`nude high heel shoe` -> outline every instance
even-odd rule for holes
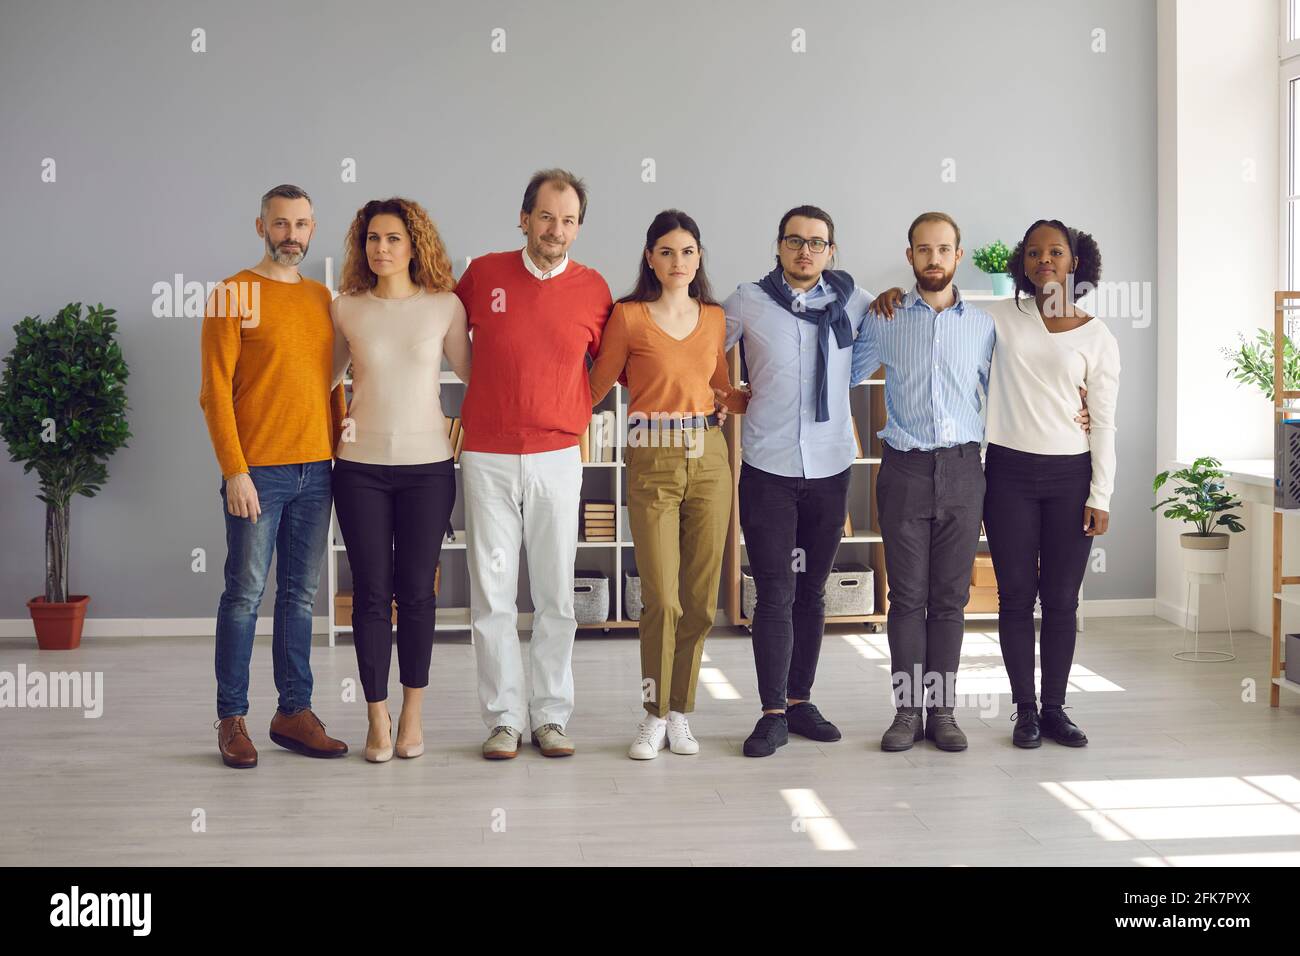
[[[385,747],[372,747],[368,745],[365,748],[365,760],[376,763],[389,761],[393,757],[394,749],[391,743],[392,725],[391,714],[387,714],[388,718],[390,743]]]
[[[400,758],[411,759],[418,757],[423,754],[425,748],[423,738],[419,743],[409,746],[398,744],[395,748],[396,755]]]

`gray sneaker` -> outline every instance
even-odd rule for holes
[[[925,738],[934,742],[939,749],[953,752],[964,751],[968,745],[966,736],[955,722],[954,707],[930,707],[928,711],[925,729]]]
[[[891,726],[881,738],[881,750],[889,752],[896,752],[910,750],[914,743],[923,739],[924,735],[922,714],[920,708],[899,708]]]
[[[493,728],[491,735],[485,742],[482,747],[483,756],[487,759],[510,759],[517,756],[519,742],[522,736],[519,732],[508,726],[500,725]]]
[[[572,755],[575,749],[572,741],[558,724],[548,723],[534,730],[532,734],[532,743],[539,748],[544,756],[551,757],[560,757]]]

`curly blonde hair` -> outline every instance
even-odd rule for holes
[[[390,214],[401,218],[411,239],[413,254],[409,264],[409,274],[414,284],[430,291],[451,291],[455,285],[451,263],[437,228],[425,209],[415,201],[398,197],[383,200],[372,200],[358,210],[348,230],[344,263],[339,283],[339,293],[354,293],[374,288],[378,278],[369,266],[366,251],[366,235],[373,217],[382,214]]]

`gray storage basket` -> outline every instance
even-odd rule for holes
[[[865,616],[874,613],[874,578],[872,570],[859,563],[843,563],[833,567],[827,581],[825,589],[825,617],[844,616]],[[756,588],[749,566],[741,568],[742,574],[741,590],[742,616],[746,619],[752,620],[756,603]]]
[[[640,621],[643,605],[641,594],[641,583],[638,575],[624,574],[624,599],[626,620],[633,621]]]
[[[843,563],[833,567],[827,581],[825,589],[825,613],[827,617],[842,616],[864,616],[872,614],[874,609],[874,582],[873,571],[861,563]]]
[[[593,570],[576,570],[574,584],[574,605],[575,619],[578,624],[594,624],[608,621],[610,609],[610,593],[609,580],[602,572]]]

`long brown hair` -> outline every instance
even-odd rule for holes
[[[378,278],[369,266],[366,251],[366,237],[371,220],[379,214],[392,214],[402,220],[412,242],[412,257],[409,264],[410,278],[416,285],[429,291],[451,291],[455,285],[451,263],[440,235],[430,216],[418,202],[394,196],[384,200],[372,200],[359,209],[350,225],[345,243],[345,258],[339,284],[340,293],[353,293],[375,288]]]
[[[694,219],[681,210],[669,209],[659,213],[652,221],[648,229],[636,284],[633,291],[621,298],[619,302],[645,302],[658,300],[662,293],[662,285],[647,261],[644,252],[653,252],[658,239],[675,230],[682,229],[691,234],[699,251],[699,263],[696,274],[688,288],[688,295],[706,305],[716,304],[705,272],[704,251],[700,236],[700,230]]]

